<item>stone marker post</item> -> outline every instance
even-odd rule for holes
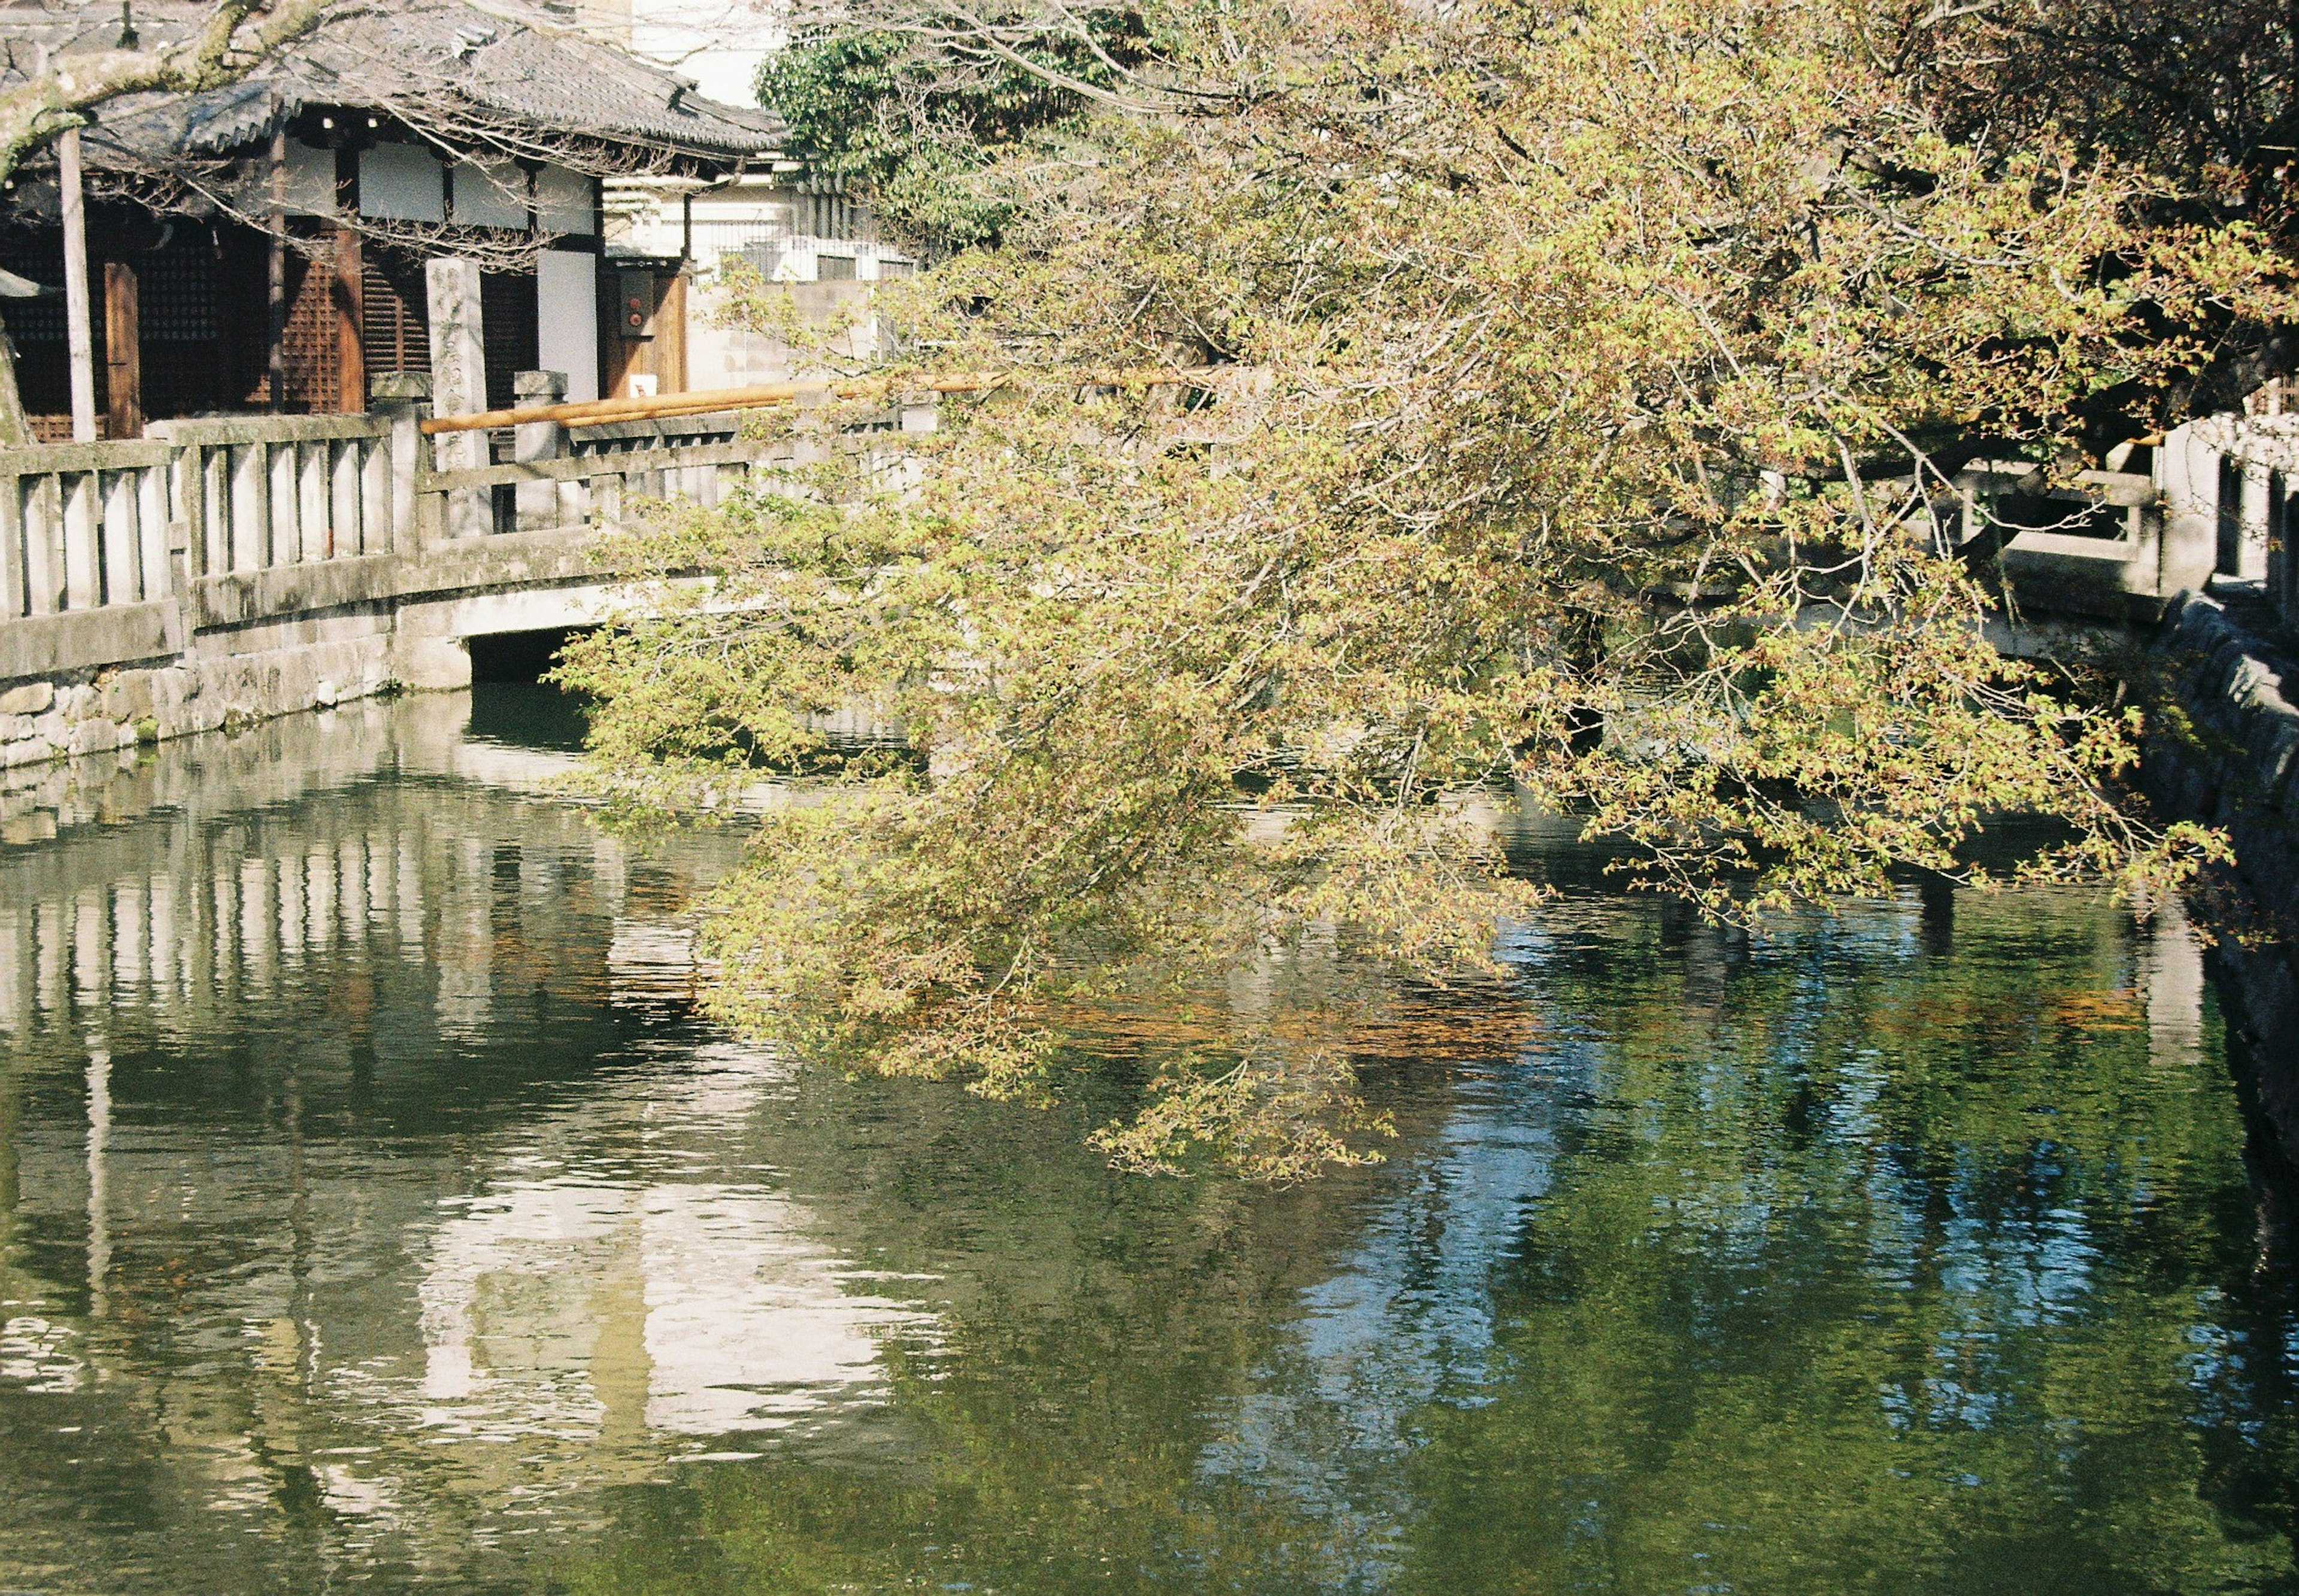
[[[445,417],[478,411],[487,408],[479,264],[468,259],[444,256],[426,262],[434,415]],[[477,488],[447,495],[444,533],[450,538],[477,536],[493,531],[492,494]],[[443,472],[483,468],[490,463],[487,433],[475,430],[436,435],[432,440],[436,469]]]
[[[562,507],[575,484],[544,481],[520,483],[516,489],[516,523],[519,530],[569,525],[574,518],[562,513]],[[564,453],[565,429],[554,420],[523,423],[514,430],[513,461],[524,462],[558,459]],[[521,409],[564,403],[569,387],[568,374],[560,371],[531,370],[514,374],[515,404]]]

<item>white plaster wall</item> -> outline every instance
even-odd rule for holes
[[[526,171],[511,161],[460,162],[452,172],[453,216],[458,224],[524,229],[528,226]]]
[[[563,371],[568,378],[568,399],[574,403],[600,398],[599,385],[596,274],[598,257],[586,252],[544,251],[538,258],[538,357],[543,370]]]
[[[286,210],[290,215],[330,216],[336,212],[336,153],[331,149],[317,148],[290,138],[286,145]]]
[[[536,174],[535,202],[540,226],[552,233],[587,237],[595,236],[596,227],[593,179],[560,167],[545,166]]]
[[[360,210],[364,215],[416,221],[440,222],[445,220],[440,162],[427,150],[407,144],[381,144],[361,152],[359,170]]]
[[[809,374],[793,366],[789,349],[779,339],[722,322],[727,295],[722,283],[711,279],[691,287],[688,301],[688,387],[698,390],[782,382]],[[818,328],[833,316],[852,312],[857,320],[838,346],[841,353],[864,359],[876,349],[881,334],[867,311],[870,285],[866,281],[793,283],[784,287],[807,320]]]
[[[687,376],[689,389],[702,390],[768,384],[793,379],[788,349],[779,340],[721,324],[716,318],[724,294],[714,287],[699,286],[690,288],[687,339]]]

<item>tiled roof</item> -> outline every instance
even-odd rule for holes
[[[770,113],[703,99],[681,78],[577,30],[544,10],[508,0],[347,0],[319,29],[239,84],[196,96],[141,96],[112,104],[99,113],[96,137],[147,159],[173,153],[218,156],[264,140],[284,121],[310,107],[332,106],[389,112],[420,109],[445,124],[499,128],[505,137],[588,137],[653,154],[723,162],[767,154],[783,143],[786,130]],[[108,2],[62,10],[0,3],[0,36],[14,40],[46,36],[54,49],[112,44],[120,13]],[[135,7],[136,23],[146,46],[181,33],[200,12],[174,1]],[[0,66],[0,84],[26,66],[25,52],[10,51],[16,60]]]

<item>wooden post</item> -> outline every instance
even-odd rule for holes
[[[115,440],[140,436],[145,424],[140,389],[140,305],[139,283],[133,266],[124,260],[106,260],[104,264],[104,306],[105,331],[107,428]]]
[[[270,229],[268,267],[268,368],[269,409],[276,414],[285,409],[286,255],[286,136],[284,126],[274,132],[270,145]]]
[[[337,229],[335,245],[332,303],[335,314],[339,395],[338,410],[344,413],[362,413],[368,407],[367,382],[361,332],[363,281],[361,237],[354,229],[345,225]]]
[[[66,128],[59,140],[59,170],[62,220],[68,355],[73,440],[92,443],[97,439],[89,290],[80,140],[78,127]]]

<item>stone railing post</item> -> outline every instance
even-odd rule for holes
[[[2269,468],[2255,460],[2237,456],[2241,482],[2239,512],[2242,539],[2241,579],[2266,584],[2270,577],[2269,495]]]
[[[186,592],[191,580],[206,574],[204,468],[203,452],[197,446],[179,444],[174,424],[166,420],[146,423],[144,431],[145,439],[174,445],[178,451],[169,472],[167,546],[168,574],[175,594]]]
[[[479,264],[465,258],[441,257],[426,262],[434,414],[441,418],[477,412],[487,408]],[[492,495],[484,490],[462,490],[446,495],[444,532],[450,539],[480,536],[493,530]],[[474,430],[439,434],[432,439],[436,469],[441,471],[482,469],[490,463],[487,433]]]
[[[419,424],[429,412],[433,381],[427,372],[378,372],[369,380],[371,411],[390,426],[389,457],[391,547],[395,553],[411,550],[423,539],[426,530],[418,521],[422,511],[415,494],[416,478],[423,464],[425,441]]]
[[[572,519],[566,511],[576,484],[544,481],[519,484],[516,489],[516,524],[520,530],[565,525]],[[518,462],[554,460],[564,454],[565,429],[554,420],[523,423],[514,429],[513,460]],[[560,371],[531,370],[514,374],[514,402],[519,409],[564,403],[569,387],[568,374]]]
[[[818,463],[827,459],[834,439],[827,417],[833,397],[826,391],[801,392],[793,397],[794,413],[791,430],[794,463],[803,466]]]

